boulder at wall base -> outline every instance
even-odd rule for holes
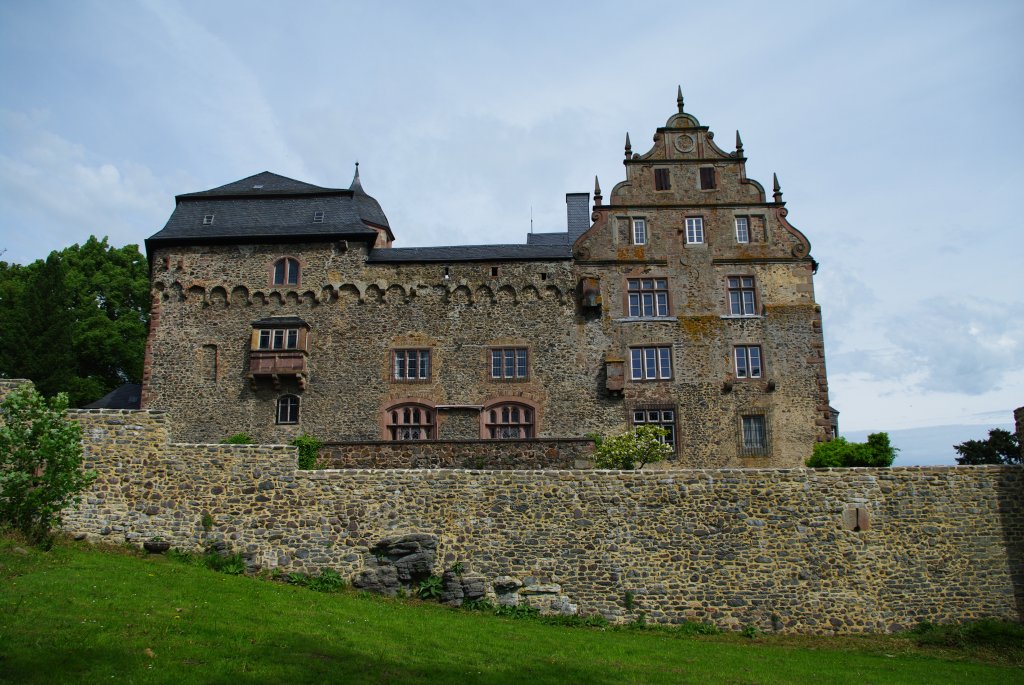
[[[484,598],[486,594],[486,581],[484,576],[478,574],[464,573],[460,575],[448,570],[442,577],[442,583],[443,589],[439,601],[450,606],[461,606],[464,601],[476,601]]]
[[[395,596],[400,588],[414,591],[420,583],[431,575],[436,555],[437,539],[434,535],[416,533],[383,539],[372,546],[364,558],[364,569],[353,577],[352,583],[355,588],[386,595]]]

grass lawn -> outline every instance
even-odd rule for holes
[[[688,637],[666,630],[572,628],[379,598],[349,591],[329,594],[253,578],[225,575],[160,556],[145,556],[120,548],[101,548],[82,543],[63,543],[45,553],[0,537],[0,682],[166,682],[497,683],[858,683],[1024,683],[1024,644],[996,650],[919,647],[909,636],[876,636],[833,638],[728,635]]]

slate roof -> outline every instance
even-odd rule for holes
[[[406,248],[378,248],[370,251],[367,262],[374,263],[489,261],[538,260],[567,260],[572,258],[571,248],[568,244],[552,245],[495,244],[497,245],[480,245]]]
[[[567,245],[569,236],[568,232],[555,232],[551,233],[531,233],[527,235],[527,244],[532,245]]]
[[[253,322],[252,326],[257,329],[268,328],[293,327],[309,327],[307,323],[299,317],[295,316],[275,316],[273,317],[267,317]]]
[[[98,400],[89,404],[84,405],[84,409],[139,409],[141,405],[141,384],[123,384]]]
[[[359,186],[355,189],[324,188],[267,172],[262,173],[210,190],[176,196],[176,208],[164,228],[146,240],[147,247],[171,244],[234,243],[243,242],[290,242],[304,240],[328,240],[343,238],[374,240],[378,233],[363,222],[369,222],[390,229],[379,204]],[[313,223],[314,212],[323,212],[323,223]],[[212,223],[204,225],[204,216],[213,216]]]

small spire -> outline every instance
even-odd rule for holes
[[[782,193],[780,184],[776,173],[773,173],[773,196],[776,203],[782,202]]]
[[[631,144],[629,134],[627,131],[625,141],[625,157],[628,159],[631,155],[632,150],[631,149]]]
[[[739,130],[736,130],[736,148],[737,156],[742,156],[743,150],[743,145]]]
[[[363,191],[360,180],[359,171],[359,163],[357,160],[355,163],[355,172],[354,177],[349,189],[356,191]]]
[[[594,202],[595,206],[601,206],[603,197],[601,189],[599,183],[598,177],[595,174],[594,195]]]
[[[677,105],[679,114],[684,112],[684,100],[683,95],[681,89],[681,84],[677,88]]]

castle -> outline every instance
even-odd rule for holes
[[[207,191],[179,195],[167,226],[145,241],[152,271],[152,312],[142,390],[142,407],[167,410],[180,440],[213,443],[241,431],[265,443],[285,443],[302,433],[341,443],[504,441],[514,445],[621,432],[635,425],[665,427],[679,467],[800,466],[816,442],[832,437],[820,312],[812,291],[815,268],[807,238],[789,222],[777,179],[770,201],[762,184],[746,177],[744,152],[738,132],[734,151],[721,150],[708,127],[685,110],[680,92],[677,107],[646,153],[634,153],[627,135],[623,161],[626,178],[611,190],[607,205],[596,180],[592,206],[589,193],[567,194],[567,231],[529,234],[525,244],[400,248],[383,209],[362,187],[358,171],[349,189],[320,187],[265,172]]]

